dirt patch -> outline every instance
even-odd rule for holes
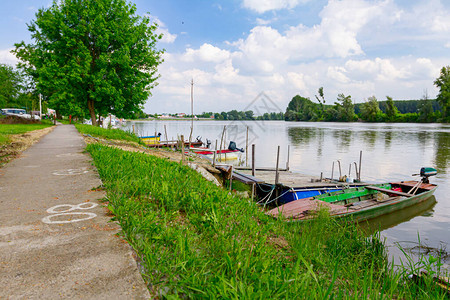
[[[10,135],[9,138],[11,142],[7,144],[0,147],[0,167],[9,161],[19,156],[22,152],[35,143],[43,136],[47,134],[53,130],[55,126],[46,128],[32,131],[21,134],[14,135]]]

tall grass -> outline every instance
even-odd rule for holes
[[[122,130],[118,129],[106,129],[90,125],[82,124],[75,124],[75,126],[80,133],[84,134],[88,134],[95,137],[100,137],[108,139],[121,140],[130,141],[140,143],[139,138],[131,132],[126,132]]]
[[[354,225],[338,224],[323,211],[314,222],[303,223],[288,223],[268,217],[250,200],[237,197],[205,180],[193,170],[183,165],[141,153],[132,153],[98,144],[89,144],[86,149],[91,153],[107,191],[108,206],[123,229],[123,236],[137,252],[143,267],[143,275],[153,296],[158,297],[249,299],[363,298],[403,298],[433,296],[440,297],[439,292],[431,288],[416,289],[414,285],[395,272],[387,262],[385,248],[377,235],[367,239]]]

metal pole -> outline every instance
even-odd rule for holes
[[[193,130],[193,122],[194,118],[193,111],[193,87],[194,83],[192,78],[191,83],[191,127],[189,139],[189,146],[188,151],[190,151],[191,145],[192,136]]]
[[[334,165],[335,161],[333,161],[332,165],[331,180],[333,180],[334,172]]]
[[[252,176],[255,176],[255,144],[252,144]]]
[[[43,95],[39,94],[39,98],[40,112],[40,117],[42,121],[42,96]]]
[[[361,183],[361,171],[362,155],[362,149],[360,152],[359,170],[358,175],[358,179]]]
[[[340,160],[337,160],[339,168],[339,181],[342,176],[342,174]]]
[[[280,150],[280,146],[278,146],[277,151],[276,169],[275,172],[276,172],[275,177],[275,184],[276,186],[279,182],[279,160]]]

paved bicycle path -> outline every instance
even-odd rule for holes
[[[115,235],[120,229],[118,225],[109,221],[106,210],[98,200],[105,196],[103,192],[94,190],[101,182],[89,155],[83,152],[85,145],[84,141],[73,125],[58,125],[53,131],[0,170],[0,299],[33,298],[52,299],[57,298],[122,299],[149,298],[149,294],[138,269],[129,246]]]

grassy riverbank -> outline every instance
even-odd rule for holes
[[[51,126],[53,125],[45,124],[1,124],[0,127],[0,146],[7,144],[10,142],[10,136],[13,135],[22,134],[27,132],[46,128]]]
[[[128,132],[118,129],[106,129],[90,125],[82,124],[75,124],[78,131],[83,134],[88,134],[94,137],[100,137],[108,139],[119,140],[129,141],[138,143],[140,142],[138,137],[132,133]]]
[[[193,170],[181,164],[141,153],[132,153],[99,144],[89,144],[86,150],[91,153],[107,191],[108,206],[123,229],[123,235],[136,251],[143,267],[143,275],[153,296],[174,296],[192,298],[338,298],[440,298],[445,297],[427,280],[420,286],[406,279],[407,270],[398,269],[395,273],[387,260],[384,246],[377,236],[367,238],[353,225],[338,224],[323,214],[316,221],[307,223],[287,223],[267,217],[256,204],[247,199],[237,197],[205,180]]]

